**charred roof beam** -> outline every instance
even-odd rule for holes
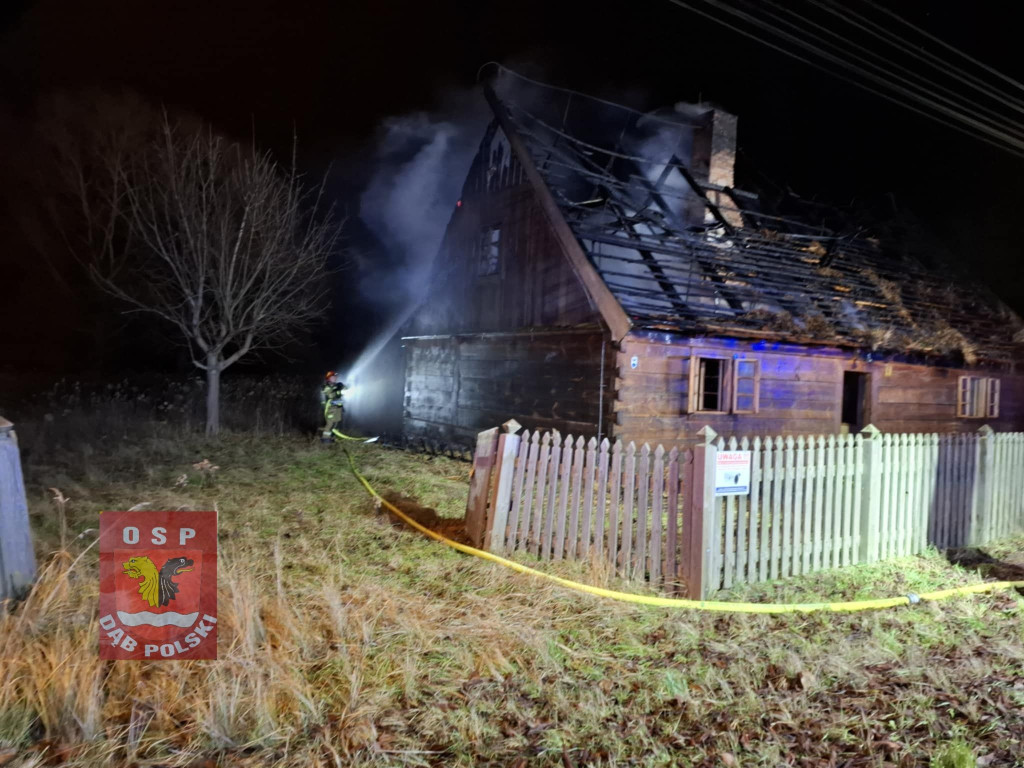
[[[679,171],[693,190],[709,207],[713,208],[713,213],[729,234],[734,234],[735,230],[724,218],[718,208],[711,205],[710,201],[691,175],[683,167],[676,156],[672,154],[665,168],[674,168]],[[652,185],[650,181],[641,177],[641,183],[648,191],[648,199],[656,203],[658,207],[665,216],[673,222],[680,231],[686,231],[685,222],[678,220],[675,213],[662,196],[658,185]],[[697,263],[705,275],[714,283],[722,288],[721,292],[722,297],[731,308],[738,311],[743,311],[743,303],[724,288],[724,282],[711,263],[698,258]],[[659,183],[666,177],[666,173],[659,177]]]
[[[638,252],[657,283],[667,296],[674,310],[682,317],[692,317],[693,315],[671,279],[669,279],[655,255],[649,250],[642,247],[641,238],[634,228],[634,224],[628,220],[618,204],[609,201],[608,206],[616,216],[628,238],[636,244],[632,248]]]

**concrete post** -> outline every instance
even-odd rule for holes
[[[976,477],[974,492],[972,496],[972,503],[968,544],[974,547],[985,544],[992,540],[992,509],[995,474],[994,454],[995,444],[995,431],[986,423],[978,431]]]
[[[16,435],[12,423],[0,417],[0,603],[7,598],[20,598],[30,587],[35,577],[36,569],[24,484]]]
[[[686,596],[691,599],[705,599],[710,591],[712,580],[715,510],[714,481],[716,448],[714,444],[717,434],[709,425],[697,432],[701,439],[695,447],[693,453],[693,481],[690,488],[684,513],[684,561],[683,574],[686,584]]]
[[[863,439],[863,467],[860,516],[861,520],[859,562],[864,563],[876,562],[879,558],[879,541],[881,474],[882,469],[881,458],[882,447],[881,442],[881,431],[869,424],[861,432]]]

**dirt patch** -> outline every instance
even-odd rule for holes
[[[950,563],[978,573],[985,578],[1003,581],[1024,581],[1024,565],[1008,560],[1000,560],[993,557],[983,550],[976,548],[963,548],[948,551],[946,555]]]
[[[471,544],[465,530],[465,518],[450,518],[440,517],[434,509],[419,504],[415,499],[393,492],[388,492],[382,495],[385,500],[399,509],[417,523],[459,543]],[[396,527],[404,528],[408,527],[403,521],[383,504],[378,504],[378,512],[386,513],[389,522]]]

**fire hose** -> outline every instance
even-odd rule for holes
[[[337,437],[344,440],[366,443],[373,443],[379,440],[379,436],[368,438],[362,438],[350,436],[343,433],[336,429],[332,429],[332,434]]]
[[[1024,587],[1024,581],[1004,581],[986,582],[917,594],[911,593],[904,595],[879,599],[839,602],[793,603],[757,603],[699,600],[664,597],[623,592],[585,584],[544,572],[486,551],[454,541],[420,524],[382,497],[359,471],[351,453],[346,449],[353,474],[370,494],[404,523],[431,538],[453,549],[502,566],[514,571],[550,581],[572,590],[619,601],[658,607],[723,612],[763,614],[807,613],[816,611],[851,612],[895,607],[929,601],[939,601],[958,595],[985,593],[997,590]]]

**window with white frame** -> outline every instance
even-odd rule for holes
[[[736,359],[696,355],[691,358],[690,397],[690,412],[741,413],[757,413],[759,408],[760,368],[758,360]]]
[[[957,405],[957,416],[961,418],[995,418],[999,417],[1000,391],[1000,382],[997,378],[973,376],[960,376],[958,382]]]
[[[741,359],[733,361],[733,386],[732,409],[733,413],[757,413],[759,408],[760,370],[759,362],[755,360]]]
[[[497,225],[485,229],[481,234],[478,244],[478,275],[483,276],[499,275],[500,271],[500,251],[501,229]]]

